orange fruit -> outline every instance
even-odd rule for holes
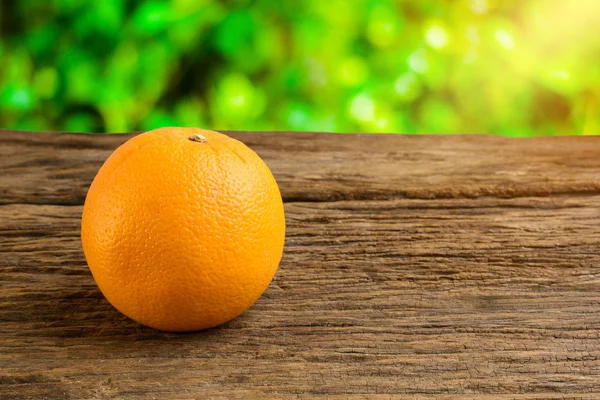
[[[268,168],[259,156],[242,143],[217,132],[191,128],[164,128],[147,132],[131,139],[117,149],[102,166],[89,189],[83,210],[81,238],[86,259],[95,280],[107,300],[121,312],[139,323],[164,331],[193,331],[217,326],[241,314],[253,304],[267,288],[275,274],[282,255],[285,233],[284,207],[277,184]]]

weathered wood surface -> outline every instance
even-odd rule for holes
[[[130,136],[98,136],[3,131],[0,136],[0,399],[274,398],[391,399],[600,399],[600,138],[543,138],[519,140],[485,136],[385,136],[276,133],[233,133],[264,157],[280,184],[286,204],[288,232],[284,257],[274,282],[257,304],[242,316],[221,327],[188,335],[164,333],[140,326],[114,310],[100,294],[86,266],[79,239],[79,222],[86,189],[106,156]]]

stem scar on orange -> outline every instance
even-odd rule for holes
[[[95,280],[107,300],[121,312],[139,323],[164,331],[193,331],[217,326],[240,315],[254,303],[266,289],[274,276],[282,255],[285,235],[285,221],[283,204],[277,184],[268,168],[259,156],[242,143],[221,133],[193,128],[162,128],[136,136],[118,148],[102,166],[89,189],[83,210],[81,239],[86,259]]]

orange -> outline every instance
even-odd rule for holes
[[[238,316],[251,306],[267,288],[275,274],[282,255],[285,233],[284,207],[277,184],[268,168],[258,155],[240,142],[217,132],[192,128],[164,128],[147,132],[131,139],[117,149],[102,166],[88,191],[83,211],[81,236],[84,253],[93,276],[103,294],[115,308],[139,323],[164,331],[191,331],[214,327]]]

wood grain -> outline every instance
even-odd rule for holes
[[[455,198],[544,196],[558,194],[600,194],[599,142],[597,137],[550,137],[519,140],[495,136],[351,135],[309,133],[254,133],[232,132],[231,136],[241,140],[257,152],[275,173],[285,201],[321,201],[414,198],[422,199]],[[17,131],[0,131],[0,186],[4,192],[0,199],[1,203],[66,204],[82,204],[88,187],[99,168],[114,149],[132,135],[96,135],[41,133],[30,134]]]
[[[264,296],[244,315],[219,328],[191,334],[169,334],[142,327],[118,313],[104,300],[87,269],[79,241],[79,225],[85,188],[104,159],[125,137],[8,132],[1,141],[0,166],[0,399],[274,398],[383,399],[600,399],[600,295],[600,138],[564,138],[517,140],[487,137],[426,137],[249,133],[235,134],[265,158],[281,184],[285,198],[288,229],[285,252],[279,272]]]

